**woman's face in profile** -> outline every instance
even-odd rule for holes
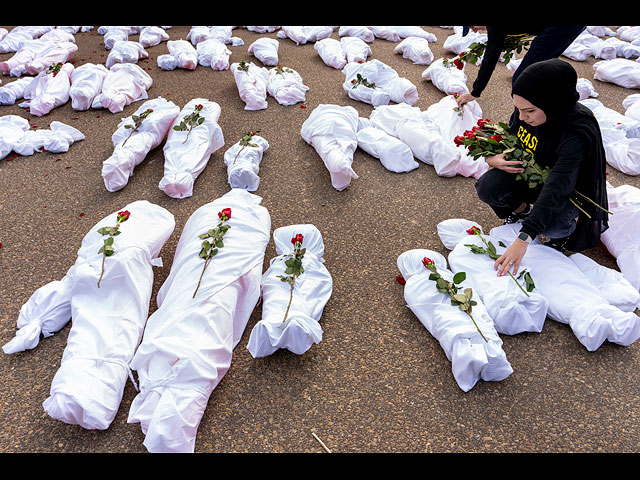
[[[521,96],[514,94],[513,97],[514,106],[519,110],[519,119],[532,126],[537,126],[546,122],[547,118],[545,113],[539,108],[535,106]]]

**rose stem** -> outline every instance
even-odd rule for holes
[[[100,283],[103,276],[104,270],[104,264],[106,255],[103,253],[102,265],[102,269],[101,274],[98,281],[97,287],[100,288]]]
[[[195,298],[205,271],[208,265],[210,258],[205,259],[205,263],[197,285],[197,287],[194,293],[192,298]]]

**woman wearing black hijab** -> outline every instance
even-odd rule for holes
[[[578,102],[579,96],[576,90],[577,73],[571,65],[559,59],[551,59],[532,64],[523,71],[512,87],[512,96],[516,110],[510,121],[510,126],[527,150],[531,151],[538,166],[550,168],[550,172],[542,187],[530,190],[526,181],[516,179],[516,174],[523,171],[520,161],[509,161],[501,154],[486,159],[491,168],[475,184],[480,199],[491,206],[499,218],[506,219],[505,223],[523,222],[520,235],[494,264],[499,276],[504,275],[512,268],[515,274],[531,240],[539,235],[550,238],[547,244],[561,251],[581,251],[599,245],[601,233],[608,228],[606,181],[606,159],[599,126],[591,110]],[[588,216],[579,210],[569,199],[575,189],[604,209],[585,201],[581,206]]]

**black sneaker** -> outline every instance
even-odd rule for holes
[[[531,209],[531,205],[528,204],[522,212],[512,212],[504,221],[504,225],[517,223],[520,221],[525,219],[529,214]]]
[[[550,239],[549,240],[549,241],[543,244],[558,251],[564,254],[567,250],[566,246],[568,242],[569,238],[570,237],[562,237],[564,238]]]

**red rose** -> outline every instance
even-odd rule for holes
[[[400,284],[405,285],[406,283],[406,281],[401,274],[395,276],[396,282],[397,280]]]
[[[228,220],[231,216],[231,209],[229,208],[224,208],[223,210],[218,213],[219,218],[221,218],[224,222],[224,220]]]
[[[475,136],[475,131],[471,130],[466,130],[463,135],[464,135],[465,138],[470,139],[474,138]]]
[[[203,106],[200,104],[199,104],[195,106],[195,109],[198,110],[202,110]]]
[[[456,146],[460,146],[464,144],[463,141],[466,138],[460,135],[454,138],[454,142]]]
[[[423,265],[426,267],[428,267],[428,265],[434,265],[434,261],[427,257],[424,257],[422,261]]]
[[[294,246],[298,242],[302,243],[303,241],[303,235],[301,234],[297,234],[296,236],[291,239],[291,242]]]
[[[499,142],[502,141],[502,136],[500,135],[494,134],[489,137],[489,139],[491,139],[495,140]]]
[[[477,123],[477,125],[481,128],[483,128],[486,123],[488,123],[490,122],[486,119],[479,119]]]
[[[460,70],[462,70],[464,66],[463,62],[458,58],[456,58],[453,62],[456,67]]]
[[[117,217],[117,221],[121,223],[122,222],[127,221],[130,216],[130,212],[126,210],[124,211],[118,212]]]
[[[465,231],[470,235],[474,235],[477,231],[477,233],[480,233],[480,229],[476,226],[472,226],[472,227]]]

